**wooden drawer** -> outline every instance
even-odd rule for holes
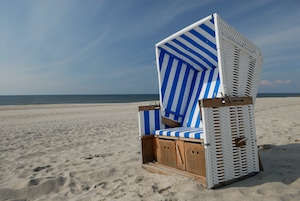
[[[205,160],[205,156],[204,147],[202,144],[189,142],[185,142],[185,146],[184,144],[185,150],[186,169],[187,173],[188,172],[202,176],[206,176]]]
[[[170,140],[160,139],[158,140],[157,141],[157,162],[161,164],[175,168],[177,167],[176,162],[176,157],[175,142],[174,140]]]

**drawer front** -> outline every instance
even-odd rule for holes
[[[172,140],[159,139],[157,142],[157,159],[158,163],[175,168],[177,167],[176,162],[176,157],[175,142],[176,141]]]
[[[185,143],[185,151],[186,167],[186,171],[188,171],[188,172],[202,176],[206,176],[205,157],[204,146],[201,144],[186,142]]]

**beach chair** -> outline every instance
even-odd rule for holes
[[[178,174],[194,178],[198,180],[209,189],[229,184],[256,174],[260,171],[255,129],[254,114],[254,105],[257,94],[263,60],[262,53],[256,46],[223,20],[218,14],[213,14],[185,28],[156,44],[156,56],[159,86],[160,104],[139,107],[139,133],[141,140],[142,167],[153,172],[167,174]]]

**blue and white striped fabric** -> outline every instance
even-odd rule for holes
[[[203,139],[203,129],[201,128],[182,127],[175,127],[177,128],[172,128],[157,130],[155,132],[156,135],[165,136],[179,137],[184,138],[202,139]]]
[[[139,121],[139,135],[141,136],[148,135],[152,135],[156,132],[155,131],[167,127],[163,124],[162,123],[161,118],[161,114],[160,110],[156,109],[157,110],[153,110],[139,111],[138,115]]]
[[[193,138],[200,136],[200,132],[195,135],[193,128],[200,128],[201,132],[202,123],[200,117],[200,112],[198,100],[205,98],[214,98],[220,93],[220,79],[218,65],[218,58],[214,20],[215,19],[211,16],[205,20],[191,26],[183,32],[171,36],[169,40],[166,39],[156,45],[157,70],[159,75],[160,97],[162,112],[164,117],[181,123],[182,128],[157,130],[156,134],[168,136],[174,134],[174,136],[179,135],[182,137]],[[181,132],[176,132],[176,129],[185,129]]]
[[[200,118],[200,110],[198,100],[204,99],[207,98],[212,98],[216,97],[219,92],[220,86],[220,81],[219,72],[217,68],[214,69],[201,72],[199,72],[199,78],[194,85],[198,86],[194,93],[194,98],[190,99],[194,101],[189,103],[187,108],[185,117],[182,123],[183,128],[184,127],[193,127],[198,128],[202,127],[202,122]]]
[[[198,71],[209,70],[217,67],[218,63],[217,50],[214,18],[212,16],[205,21],[195,26],[192,26],[191,28],[180,35],[162,44],[160,43],[157,44],[156,47],[162,50],[169,55],[171,55],[178,60],[188,64],[193,68]]]

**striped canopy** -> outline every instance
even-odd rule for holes
[[[201,121],[199,111],[198,100],[207,98],[221,97],[223,93],[232,96],[256,96],[258,85],[259,76],[255,78],[256,67],[262,64],[262,58],[258,63],[256,59],[260,56],[260,52],[254,45],[221,19],[217,14],[213,14],[187,27],[156,44],[156,57],[159,83],[160,101],[162,108],[162,115],[166,118],[179,122],[184,127],[201,127]]]
[[[183,64],[187,65],[188,67],[198,71],[210,70],[216,68],[218,64],[217,48],[216,41],[216,37],[214,23],[214,18],[211,16],[208,17],[194,24],[171,36],[157,44],[156,47],[161,55],[159,58],[159,65],[161,68],[161,63],[165,54],[170,55],[172,59],[180,61],[180,65]]]
[[[187,127],[201,127],[201,122],[199,116],[198,100],[202,98],[211,98],[218,95],[220,88],[220,80],[218,68],[218,59],[214,21],[213,15],[206,18],[188,27],[160,42],[156,46],[157,69],[159,76],[160,98],[163,111],[163,116],[178,122]]]

